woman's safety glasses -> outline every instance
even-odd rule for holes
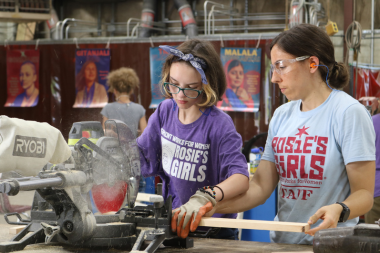
[[[183,93],[186,97],[194,99],[198,97],[201,94],[203,90],[199,90],[188,88],[181,88],[173,84],[168,82],[164,82],[164,87],[167,92],[171,94],[177,94],[182,90]]]
[[[276,61],[274,65],[271,64],[270,67],[271,67],[271,71],[273,74],[275,70],[279,75],[281,75],[287,73],[292,69],[290,66],[292,63],[305,60],[306,59],[310,58],[310,56],[303,56],[293,59],[289,59]]]

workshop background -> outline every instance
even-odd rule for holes
[[[149,108],[152,101],[150,58],[149,49],[163,44],[176,46],[189,38],[197,36],[201,39],[210,40],[218,53],[222,47],[251,48],[261,49],[260,91],[258,112],[228,112],[245,143],[258,134],[267,132],[270,119],[275,109],[287,101],[276,85],[270,82],[270,74],[267,70],[270,63],[270,52],[269,47],[272,39],[282,31],[300,22],[318,25],[329,32],[335,48],[335,56],[337,60],[349,64],[351,76],[350,85],[345,88],[346,92],[354,97],[380,95],[380,85],[357,75],[358,70],[380,71],[380,0],[305,0],[301,1],[281,0],[254,1],[250,0],[221,0],[215,1],[193,0],[123,0],[49,0],[9,1],[0,0],[0,39],[3,43],[0,47],[0,115],[41,122],[46,122],[59,129],[67,141],[69,131],[75,121],[101,121],[101,108],[73,108],[75,100],[75,53],[77,49],[110,49],[110,71],[123,67],[134,68],[140,80],[140,88],[136,90],[131,100],[141,104],[146,110],[147,120],[155,108]],[[6,107],[7,97],[7,53],[11,50],[39,50],[39,103],[34,107]],[[188,3],[196,21],[190,25],[181,21],[178,9]],[[12,205],[26,205],[24,199],[32,199],[33,192],[20,194],[17,199],[12,199]],[[292,13],[298,9],[301,13],[296,21]],[[148,12],[154,22],[147,21],[146,16]],[[360,24],[360,28],[352,26],[355,20]],[[109,103],[116,100],[110,94]],[[4,200],[0,198],[2,207],[6,206]]]
[[[141,20],[144,2],[140,0],[119,1],[79,0],[53,0],[50,7],[51,18],[47,21],[33,20],[33,18],[46,15],[34,9],[24,13],[19,12],[17,23],[12,21],[10,13],[1,7],[6,1],[0,1],[0,21],[4,20],[0,26],[0,40],[4,40],[4,46],[0,48],[0,105],[4,105],[7,99],[6,50],[25,49],[40,49],[39,76],[40,98],[37,106],[28,108],[0,107],[0,113],[12,117],[49,123],[61,130],[66,139],[74,121],[101,120],[100,108],[73,108],[75,97],[75,49],[106,48],[108,42],[111,53],[110,71],[124,66],[135,68],[141,82],[140,89],[135,91],[134,101],[142,104],[147,110],[146,114],[148,119],[154,110],[149,108],[151,97],[149,58],[149,48],[164,44],[178,45],[195,32],[183,28],[178,11],[175,7],[175,1],[145,1],[155,3],[153,27],[148,32]],[[192,0],[188,1],[193,12],[199,37],[211,41],[219,52],[221,47],[254,48],[258,46],[262,50],[260,96],[260,105],[258,113],[242,112],[228,112],[245,142],[259,133],[267,131],[270,118],[275,109],[285,101],[276,85],[271,84],[265,72],[265,64],[269,62],[269,43],[278,33],[286,28],[285,14],[289,12],[296,1],[274,0],[261,1],[233,0],[216,1],[217,5],[209,1]],[[331,36],[334,43],[337,60],[344,61],[348,51],[344,36],[350,24],[355,20],[360,23],[362,30],[358,62],[364,64],[380,64],[380,36],[379,1],[361,0],[320,0],[315,2],[319,4],[321,10],[316,12],[318,26],[325,26],[328,21],[328,6],[330,10],[330,20],[336,23],[339,32]],[[352,82],[346,91],[355,97]],[[22,17],[27,14],[26,20],[26,24]],[[110,103],[115,98],[110,95]],[[25,36],[20,35],[23,31]]]

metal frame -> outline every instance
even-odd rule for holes
[[[173,35],[169,36],[164,36],[145,38],[134,38],[122,36],[110,39],[109,37],[99,37],[78,39],[76,43],[72,40],[60,40],[42,39],[38,40],[38,45],[46,45],[69,44],[102,44],[102,43],[106,44],[109,42],[112,44],[142,43],[151,43],[151,40],[158,43],[171,41],[172,42],[182,42],[187,39],[185,35]],[[281,32],[268,32],[264,33],[247,33],[226,34],[206,35],[208,36],[201,35],[197,37],[200,39],[212,41],[220,41],[222,36],[223,41],[230,40],[257,40],[261,36],[261,40],[272,39],[277,36]],[[7,42],[7,45],[36,45],[37,40],[33,40],[29,41],[11,41]]]

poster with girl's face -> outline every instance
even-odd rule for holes
[[[107,92],[108,88],[107,83],[107,78],[110,68],[110,49],[77,49],[75,57],[75,84],[76,96],[74,108],[103,108],[108,102],[108,96]]]
[[[33,107],[37,105],[39,100],[39,85],[38,80],[39,74],[39,50],[8,50],[7,53],[7,100],[4,106],[7,107]]]
[[[220,55],[224,68],[227,84],[227,88],[225,93],[222,97],[222,101],[217,102],[217,107],[225,111],[257,112],[259,108],[260,98],[260,82],[261,60],[261,49],[249,48],[222,48]]]
[[[165,62],[168,55],[168,53],[162,49],[158,47],[153,47],[155,48],[150,48],[150,67],[151,87],[152,99],[149,108],[156,108],[165,98],[161,85],[161,74],[162,68]]]

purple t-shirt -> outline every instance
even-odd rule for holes
[[[376,197],[380,196],[380,114],[375,114],[377,115],[372,116],[373,123],[376,135],[375,145],[376,147],[376,173],[375,186],[374,197]]]
[[[178,120],[178,108],[171,99],[162,101],[149,119],[148,125],[141,136],[136,140],[140,150],[141,169],[143,177],[160,176],[163,182],[163,196],[165,200],[171,194],[173,202],[173,209],[185,204],[200,187],[216,185],[234,174],[242,174],[248,176],[247,164],[244,156],[241,152],[242,142],[241,136],[237,133],[232,120],[227,114],[213,106],[206,109],[205,113],[193,123],[185,125]],[[215,217],[235,218],[237,214],[216,214]]]

